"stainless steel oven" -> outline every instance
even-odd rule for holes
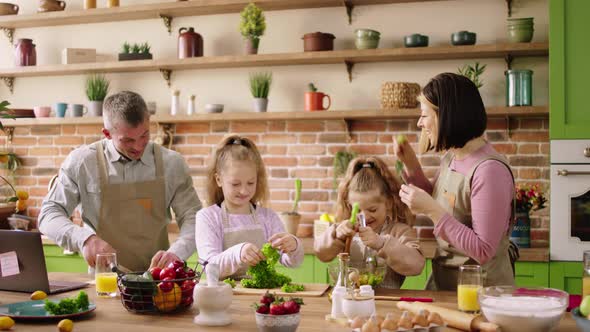
[[[590,250],[590,140],[552,140],[551,145],[551,173],[550,177],[551,189],[550,204],[551,208],[550,217],[550,260],[573,261],[582,261],[583,250]]]

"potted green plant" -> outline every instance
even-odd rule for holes
[[[240,14],[241,19],[239,28],[242,35],[246,41],[246,54],[257,54],[259,46],[260,38],[264,33],[266,28],[265,17],[262,10],[253,3],[250,3],[244,8]]]
[[[301,215],[297,211],[301,193],[302,185],[302,181],[299,179],[295,179],[295,197],[292,211],[284,212],[280,213],[280,217],[287,231],[288,232],[294,235],[296,234],[301,219]]]
[[[333,186],[336,190],[338,186],[338,178],[345,174],[349,164],[355,157],[356,159],[356,153],[342,150],[337,152],[334,156],[333,163]]]
[[[483,80],[480,79],[480,77],[485,71],[487,65],[485,64],[481,66],[480,66],[479,62],[475,62],[475,66],[469,65],[465,65],[462,67],[458,68],[458,74],[462,75],[468,78],[475,84],[478,89],[482,87],[483,85]]]
[[[257,112],[266,112],[268,104],[268,96],[272,82],[272,73],[255,73],[250,75],[249,81],[250,85],[250,90],[254,99],[254,107]]]
[[[85,90],[87,97],[89,101],[88,110],[91,116],[102,116],[102,109],[104,100],[107,96],[110,84],[109,80],[106,79],[104,75],[95,75],[87,76]]]
[[[152,59],[153,57],[150,52],[151,46],[146,42],[142,44],[136,44],[138,43],[131,44],[126,42],[122,45],[121,52],[118,56],[119,61],[138,60],[143,60]]]

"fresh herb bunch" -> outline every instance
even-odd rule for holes
[[[245,38],[254,39],[259,39],[264,33],[266,28],[265,17],[262,10],[253,3],[250,3],[244,8],[240,14],[241,19],[239,28],[241,33]]]
[[[236,287],[236,281],[234,279],[230,278],[227,278],[223,280],[223,282],[231,286],[232,289]]]
[[[480,80],[480,76],[484,73],[485,70],[487,65],[483,64],[485,65],[480,66],[479,62],[475,62],[474,66],[469,65],[465,65],[462,67],[458,68],[458,73],[468,78],[475,84],[478,89],[482,87],[483,85],[483,80]]]
[[[109,90],[110,84],[109,80],[106,79],[104,75],[100,75],[96,74],[98,75],[93,75],[88,77],[86,81],[86,95],[90,101],[104,101],[107,95]]]
[[[254,98],[268,98],[269,93],[272,82],[272,73],[255,73],[251,74],[249,79],[250,87],[251,92]]]
[[[516,185],[516,192],[514,200],[515,206],[516,211],[523,211],[528,213],[532,210],[538,210],[544,208],[547,200],[544,196],[540,190],[538,185],[526,186],[528,185]]]
[[[291,282],[291,278],[276,271],[275,266],[280,257],[279,252],[268,243],[265,243],[260,251],[265,255],[266,259],[259,262],[257,265],[249,267],[246,273],[251,279],[241,279],[241,285],[246,288],[255,288],[259,289],[264,288],[273,288],[280,287]]]
[[[80,291],[76,298],[65,298],[56,303],[46,299],[44,307],[46,311],[47,311],[53,315],[60,315],[73,314],[82,311],[88,310],[89,306],[89,302],[88,295],[84,291]]]
[[[294,293],[298,291],[304,291],[304,285],[298,284],[293,284],[289,283],[291,284],[286,284],[281,287],[281,290],[286,293]]]

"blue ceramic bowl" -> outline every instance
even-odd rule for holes
[[[461,45],[474,45],[476,42],[476,33],[472,32],[464,31],[460,31],[453,33],[451,36],[451,44],[456,46]]]
[[[428,46],[429,41],[429,37],[425,35],[417,34],[413,34],[404,37],[404,46],[407,47],[424,47]]]
[[[585,332],[590,332],[590,320],[580,314],[579,307],[575,307],[571,312],[573,317],[576,322],[576,324],[580,330],[580,331]]]

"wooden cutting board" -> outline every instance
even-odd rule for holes
[[[303,284],[304,287],[304,291],[298,291],[294,293],[289,293],[283,292],[280,288],[268,289],[270,292],[280,296],[307,297],[321,297],[327,290],[330,286],[327,284],[320,284],[311,283],[307,284]],[[237,295],[261,295],[266,293],[267,289],[263,289],[245,288],[238,283],[234,289],[233,288],[233,293]]]

